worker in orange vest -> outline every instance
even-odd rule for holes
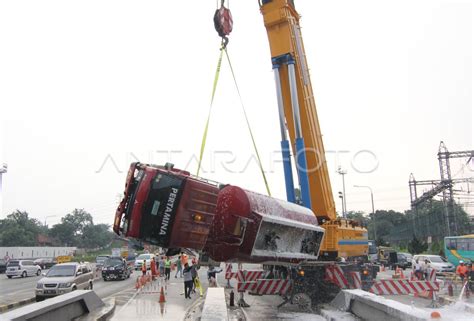
[[[463,283],[464,283],[464,279],[466,278],[468,274],[468,270],[467,266],[464,265],[464,261],[460,260],[459,263],[459,264],[456,270],[456,274],[460,276]]]
[[[183,267],[184,267],[187,262],[188,264],[188,256],[183,252],[181,252],[181,263]]]
[[[145,277],[147,271],[146,260],[144,260],[142,265],[141,268],[142,273]]]
[[[153,257],[150,264],[150,268],[153,279],[158,275],[157,270],[155,258]]]

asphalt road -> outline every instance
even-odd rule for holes
[[[35,296],[35,289],[37,281],[43,277],[41,276],[28,277],[24,278],[16,278],[8,279],[5,274],[0,274],[0,305],[10,304],[16,302],[26,299],[31,298]],[[125,301],[129,295],[135,291],[134,286],[138,272],[135,271],[130,278],[122,281],[110,281],[104,282],[101,278],[94,281],[94,290],[100,298],[106,298],[115,296],[120,301]],[[119,304],[122,302],[116,302]]]

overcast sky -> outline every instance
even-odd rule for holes
[[[96,223],[112,224],[118,195],[123,193],[126,170],[132,160],[160,164],[169,161],[194,173],[208,107],[220,41],[211,22],[217,1],[50,1],[0,1],[0,73],[1,143],[0,162],[8,162],[8,173],[3,176],[3,217],[16,209],[26,210],[34,217],[51,225],[74,208],[83,208],[92,213]],[[412,171],[417,179],[440,179],[436,152],[442,139],[451,151],[473,149],[472,59],[473,45],[473,4],[468,0],[334,1],[295,0],[301,17],[302,31],[327,157],[336,206],[341,211],[337,192],[342,190],[342,178],[335,172],[339,165],[346,170],[347,209],[370,212],[370,193],[353,185],[368,185],[373,188],[376,208],[402,211],[409,208],[408,178]],[[285,191],[279,151],[280,137],[275,90],[268,42],[257,0],[230,1],[235,24],[228,48],[274,197],[285,199]],[[252,160],[253,151],[228,66],[224,62],[217,91],[204,160],[204,177],[264,193],[265,188],[257,167]],[[472,178],[474,167],[462,167],[466,160],[453,160],[453,176]]]

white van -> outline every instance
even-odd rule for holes
[[[413,256],[412,266],[415,266],[417,260],[423,269],[429,268],[433,268],[437,270],[438,273],[445,272],[455,272],[455,266],[442,257],[438,255],[430,255],[420,254],[422,255],[417,255]]]
[[[54,265],[44,277],[40,279],[37,283],[35,292],[36,296],[36,301],[41,301],[48,297],[52,297],[76,290],[93,289],[93,285],[94,275],[90,266],[85,263],[69,262],[60,264]]]
[[[34,261],[30,260],[10,260],[7,265],[6,274],[8,278],[12,278],[14,276],[20,276],[24,278],[24,277],[31,276],[35,275],[38,276],[41,274],[41,268],[40,266],[35,264]]]
[[[156,259],[154,254],[150,253],[145,253],[147,254],[142,254],[137,257],[134,264],[135,270],[140,270],[142,266],[144,261],[146,260],[146,265],[147,269],[150,269],[151,263],[151,261],[154,257],[156,261]]]

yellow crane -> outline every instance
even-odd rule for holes
[[[322,259],[332,260],[338,257],[367,257],[368,253],[367,230],[360,226],[356,222],[337,218],[330,180],[325,155],[325,151],[308,67],[299,22],[300,16],[296,10],[293,0],[260,0],[260,7],[269,41],[276,86],[280,120],[281,140],[285,176],[287,200],[295,203],[294,184],[291,167],[290,146],[296,164],[301,194],[302,204],[311,209],[317,217],[320,224],[326,231],[320,254]]]

